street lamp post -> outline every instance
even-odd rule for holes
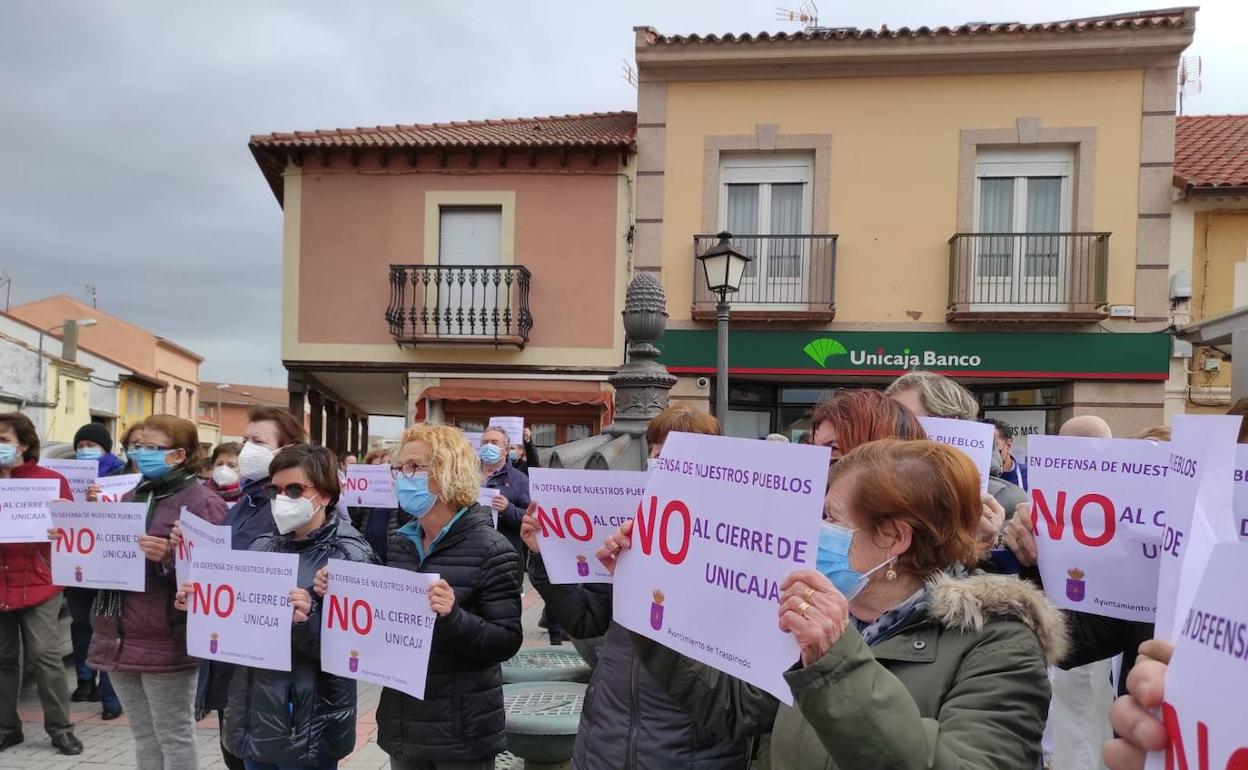
[[[39,328],[38,347],[37,382],[41,392],[43,385],[43,363],[42,359],[44,335],[60,329],[66,330],[62,338],[73,337],[75,347],[77,343],[77,328],[93,326],[97,323],[96,319],[87,318],[78,320],[67,320],[61,324],[45,329]]]
[[[223,436],[223,424],[222,401],[222,392],[230,388],[229,383],[222,383],[217,386],[217,410],[216,414],[219,430],[219,438]]]
[[[717,340],[716,416],[722,429],[726,428],[728,413],[728,366],[730,306],[727,295],[738,291],[746,267],[752,258],[738,251],[732,246],[730,233],[721,231],[718,235],[718,243],[696,258],[702,263],[708,290],[718,298],[716,306]]]

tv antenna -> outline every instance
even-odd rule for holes
[[[637,73],[632,63],[625,59],[622,59],[622,76],[632,87],[637,88],[638,82]]]
[[[798,9],[794,10],[781,7],[776,7],[778,21],[801,22],[806,30],[819,26],[818,17],[818,6],[811,0],[803,0]]]
[[[5,287],[5,312],[7,313],[10,308],[10,304],[12,279],[8,272],[0,269],[0,286]]]
[[[1183,114],[1185,97],[1198,95],[1202,92],[1201,85],[1202,61],[1200,56],[1186,56],[1181,58],[1178,68],[1179,114]]]
[[[84,287],[91,300],[91,305],[93,309],[97,309],[97,291],[96,286],[92,283],[79,284]]]

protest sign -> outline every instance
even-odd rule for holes
[[[182,507],[179,522],[181,540],[175,552],[175,563],[176,579],[179,585],[190,580],[190,564],[197,548],[203,551],[216,550],[227,550],[231,548],[232,539],[231,528],[226,525],[214,525],[189,511],[186,507]]]
[[[1167,730],[1168,750],[1148,755],[1148,767],[1158,770],[1175,767],[1202,770],[1243,768],[1248,757],[1248,702],[1242,694],[1248,690],[1248,593],[1238,589],[1243,583],[1243,565],[1248,562],[1248,543],[1228,542],[1215,545],[1182,623],[1176,628],[1175,650],[1165,677],[1165,699],[1161,711]]]
[[[986,492],[990,473],[992,454],[994,447],[994,429],[992,425],[973,421],[930,417],[919,417],[918,419],[930,440],[957,448],[971,459],[979,471],[981,492]]]
[[[536,506],[542,559],[551,583],[562,584],[612,582],[611,574],[595,559],[595,552],[609,534],[635,515],[649,476],[647,472],[569,470],[532,468],[530,472],[530,495]]]
[[[779,586],[792,571],[815,563],[830,451],[824,447],[680,433],[669,434],[637,508],[631,548],[619,559],[614,580],[613,620],[678,652],[766,690],[785,703],[792,703],[792,692],[782,676],[800,656],[796,640],[778,628]]]
[[[1159,565],[1159,546],[1165,512],[1156,505],[1166,494],[1168,450],[1164,446],[1141,440],[1099,439],[1050,436],[1031,437],[1030,495],[1041,577],[1048,597],[1060,608],[1138,622],[1152,622],[1155,616]]]
[[[1028,441],[1031,435],[1046,435],[1047,418],[1048,412],[1041,410],[1009,410],[985,410],[983,414],[986,419],[994,419],[1011,427],[1014,431],[1012,442],[1012,455],[1016,461],[1026,464],[1029,456]]]
[[[57,500],[60,495],[60,481],[55,479],[0,479],[0,543],[48,542],[48,529],[52,527],[52,521],[47,507],[48,503]]]
[[[59,536],[52,545],[51,571],[53,584],[70,587],[138,591],[145,590],[146,560],[138,544],[139,537],[145,533],[147,505],[143,503],[53,502],[48,505],[53,527],[58,530]]]
[[[485,507],[491,511],[493,519],[493,525],[497,530],[498,520],[498,511],[492,508],[492,500],[499,495],[499,491],[492,488],[483,487],[478,490],[478,504]]]
[[[1214,544],[1237,540],[1234,514],[1232,510],[1234,460],[1240,417],[1178,415],[1174,417],[1172,441],[1167,445],[1170,453],[1166,503],[1165,528],[1162,537],[1155,637],[1170,640],[1186,613]]]
[[[491,417],[488,424],[491,427],[496,427],[500,428],[506,432],[508,436],[509,445],[523,445],[523,437],[524,419],[521,417]]]
[[[474,451],[480,447],[482,432],[464,432],[465,437]]]
[[[96,478],[95,483],[101,490],[97,502],[120,502],[123,496],[135,488],[143,478],[140,473]]]
[[[397,507],[394,479],[391,470],[391,466],[387,464],[371,465],[356,463],[347,466],[342,498],[344,506],[386,508],[392,509]]]
[[[190,574],[192,589],[187,598],[187,652],[194,657],[280,671],[291,670],[291,634],[292,612],[289,602],[289,591],[297,586],[298,554],[227,550],[200,551],[192,558]]]
[[[1248,444],[1237,444],[1236,451],[1236,461],[1234,474],[1233,507],[1238,535],[1241,540],[1248,540]]]
[[[60,459],[40,459],[39,464],[44,467],[59,473],[66,478],[69,484],[75,501],[83,502],[87,500],[86,494],[87,488],[95,482],[99,469],[99,464],[96,460]]]
[[[419,699],[423,698],[436,615],[431,608],[427,594],[430,585],[440,577],[435,573],[425,573],[330,558],[328,588],[322,604],[324,623],[321,634],[321,668],[328,673],[390,687]]]

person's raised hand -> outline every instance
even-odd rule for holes
[[[494,511],[501,513],[508,507],[509,503],[506,497],[500,494],[494,496],[491,500],[490,504]]]
[[[316,573],[314,577],[313,590],[318,596],[323,598],[328,589],[329,575],[329,571],[327,566],[322,566]]]
[[[615,532],[610,534],[596,553],[596,557],[608,572],[613,576],[619,556],[631,547],[631,535],[633,528],[634,520],[625,521]]]
[[[522,518],[520,532],[521,539],[532,553],[539,553],[540,549],[539,532],[540,526],[534,513],[537,507],[535,502],[531,502],[524,514]]]
[[[453,589],[445,579],[438,579],[431,584],[428,593],[431,608],[438,615],[444,617],[451,612],[455,604],[455,597]]]
[[[289,593],[289,603],[292,609],[292,622],[297,623],[302,623],[307,621],[310,613],[312,600],[308,590],[301,588],[292,588]]]
[[[175,521],[170,533],[169,539],[171,550],[176,550],[182,541],[182,537],[180,529],[180,521]]]
[[[849,621],[848,600],[822,573],[806,567],[790,573],[781,586],[779,613],[779,627],[794,636],[799,644],[803,666],[809,666],[822,658],[845,631]]]
[[[98,502],[102,489],[98,484],[92,483],[86,488],[86,500],[89,502]]]
[[[1016,508],[1015,515],[1006,528],[1003,539],[1005,544],[1014,554],[1020,565],[1027,567],[1035,566],[1037,562],[1037,553],[1035,536],[1033,532],[1033,524],[1031,506],[1026,503],[1020,503]]]
[[[148,560],[159,563],[164,561],[172,551],[169,538],[159,537],[145,534],[140,536],[138,543],[140,549]]]
[[[175,594],[174,601],[174,608],[185,612],[188,608],[189,597],[193,589],[193,584],[188,581],[181,584]]]
[[[979,534],[979,541],[981,545],[990,548],[995,544],[1005,522],[1005,511],[1001,504],[990,494],[982,493],[981,498],[982,507]]]
[[[1164,750],[1167,744],[1167,733],[1163,722],[1151,712],[1160,708],[1164,698],[1164,682],[1174,645],[1154,638],[1140,645],[1140,654],[1127,679],[1128,694],[1119,697],[1110,708],[1110,724],[1118,737],[1106,743],[1103,749],[1103,759],[1109,770],[1142,770],[1147,752]]]

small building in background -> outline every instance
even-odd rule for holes
[[[241,442],[248,422],[248,412],[256,407],[275,407],[284,409],[288,407],[288,391],[284,389],[235,383],[205,382],[201,383],[199,406],[199,419],[220,426],[220,443],[231,442]],[[306,429],[310,426],[306,410],[302,420]]]

